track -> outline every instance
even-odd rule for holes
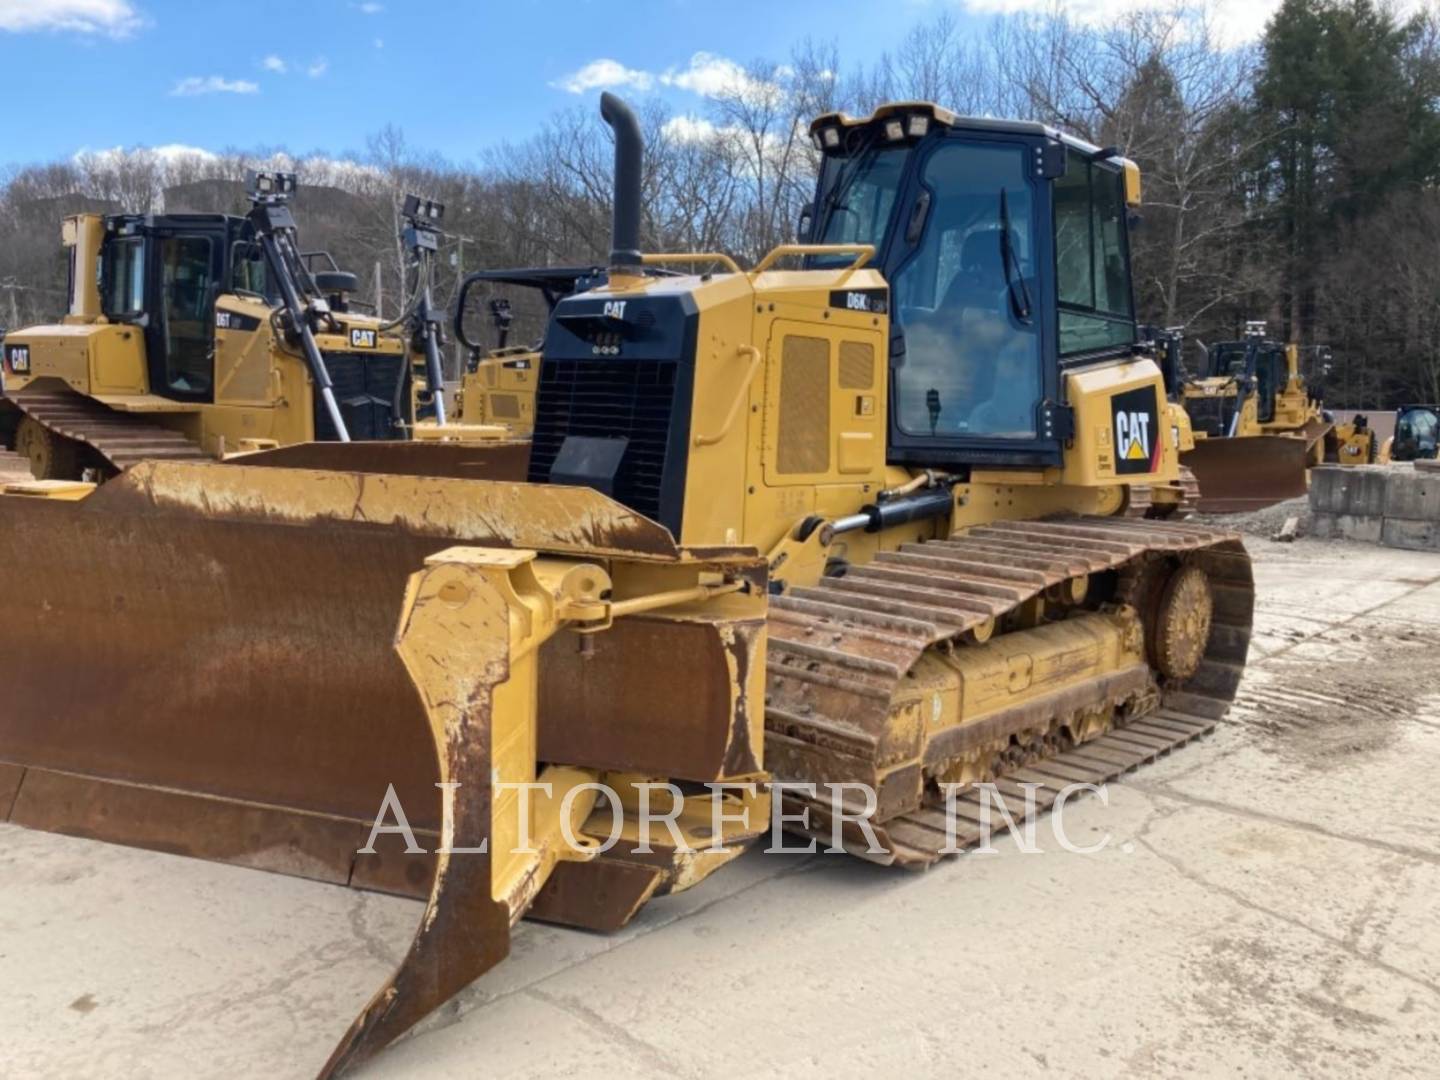
[[[1201,495],[1199,482],[1191,469],[1182,465],[1179,470],[1179,487],[1182,495],[1178,504],[1155,504],[1153,500],[1154,487],[1147,485],[1132,485],[1126,489],[1126,500],[1124,516],[1131,519],[1153,519],[1173,521],[1183,521],[1193,516],[1197,510]]]
[[[1181,687],[1161,687],[1158,700],[1148,673],[1116,671],[1047,702],[1052,720],[1113,706],[1117,727],[1077,746],[1052,745],[1052,756],[1001,769],[998,784],[1008,803],[1025,795],[1018,783],[1042,784],[1036,813],[1046,808],[1066,783],[1103,783],[1209,731],[1224,715],[1237,688],[1248,649],[1255,591],[1249,561],[1237,534],[1195,525],[1107,518],[1073,518],[1040,522],[1004,522],[971,529],[948,540],[909,544],[849,573],[771,600],[767,701],[767,765],[783,780],[868,780],[881,792],[873,825],[885,853],[869,853],[861,831],[847,825],[846,847],[875,861],[922,869],[945,855],[949,840],[943,801],[931,783],[922,802],[888,809],[884,785],[896,776],[913,786],[916,767],[931,777],[964,739],[1022,732],[1035,723],[1035,712],[967,726],[926,737],[920,762],[910,764],[881,741],[898,690],[927,649],[956,647],[1033,599],[1093,574],[1118,573],[1120,590],[1149,559],[1173,555],[1208,572],[1214,597],[1213,627],[1197,675]],[[809,806],[812,836],[830,837],[829,806],[791,793],[784,798],[792,813]],[[978,793],[959,800],[961,816],[978,822]]]
[[[146,460],[179,461],[212,461],[199,446],[180,433],[137,415],[117,412],[90,398],[75,393],[46,391],[16,394],[5,399],[30,417],[56,433],[93,449],[119,472]]]

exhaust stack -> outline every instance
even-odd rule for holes
[[[641,173],[643,153],[643,142],[638,121],[631,107],[617,96],[606,92],[601,94],[601,116],[613,130],[615,145],[614,170],[614,201],[612,231],[612,249],[608,260],[612,271],[639,275],[641,265],[640,228]]]

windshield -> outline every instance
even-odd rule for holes
[[[921,242],[896,276],[893,286],[893,316],[904,330],[905,357],[896,370],[892,406],[900,429],[908,434],[938,437],[1034,438],[1042,387],[1039,329],[1031,307],[1038,292],[1035,224],[1026,147],[1018,143],[954,141],[943,143],[926,157],[920,180],[935,195]]]
[[[1427,409],[1418,409],[1403,414],[1397,425],[1396,442],[1400,444],[1410,444],[1414,450],[1433,450],[1440,435],[1440,419],[1435,412]]]
[[[818,212],[820,242],[828,244],[855,243],[874,245],[878,253],[882,246],[902,180],[909,149],[905,147],[879,148],[860,148],[854,155],[846,157],[827,157],[822,172]],[[815,256],[808,265],[819,268],[848,263],[849,256]]]

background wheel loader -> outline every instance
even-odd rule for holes
[[[431,436],[445,422],[443,395],[431,395],[427,387],[444,385],[439,363],[440,319],[430,299],[430,265],[442,208],[412,196],[405,207],[405,242],[415,262],[416,286],[395,321],[354,310],[355,275],[339,271],[324,253],[302,254],[288,200],[296,187],[292,173],[253,173],[247,181],[254,209],[244,218],[221,215],[116,216],[80,215],[65,219],[62,234],[70,265],[70,309],[60,324],[14,330],[4,338],[0,434],[41,480],[76,481],[88,473],[104,479],[141,460],[202,460],[249,449],[332,440],[397,440],[415,432],[418,412]],[[445,436],[498,437],[503,431],[449,429]],[[316,259],[329,261],[329,269],[310,270]]]
[[[601,107],[617,136],[613,246],[606,282],[558,301],[541,349],[534,432],[523,478],[458,479],[375,464],[347,445],[316,446],[302,469],[283,450],[216,464],[145,462],[79,500],[0,495],[0,642],[7,658],[7,708],[0,713],[0,806],[9,822],[429,898],[411,952],[320,1069],[332,1076],[368,1057],[506,955],[512,924],[524,915],[597,930],[621,926],[654,895],[693,886],[769,829],[772,805],[786,810],[786,827],[881,864],[920,869],[979,838],[983,780],[1017,821],[1048,808],[1072,782],[1104,782],[1206,732],[1226,713],[1246,661],[1254,600],[1249,558],[1235,533],[1125,515],[1134,488],[1179,492],[1179,445],[1157,364],[1137,348],[1126,227],[1140,178],[1130,162],[1038,124],[965,119],[931,104],[892,104],[863,119],[826,114],[811,129],[824,160],[806,243],[779,248],[746,273],[723,255],[641,253],[639,124],[627,106],[607,93]],[[657,276],[645,269],[700,258],[727,272]],[[641,830],[648,802],[676,828]]]
[[[1379,453],[1379,463],[1406,462],[1420,460],[1435,460],[1440,442],[1440,406],[1426,405],[1405,405],[1396,410],[1395,434],[1386,441]]]
[[[1307,493],[1309,467],[1324,461],[1334,425],[1323,413],[1299,367],[1300,346],[1266,340],[1264,322],[1250,322],[1243,341],[1218,343],[1207,350],[1203,377],[1185,383],[1180,394],[1193,431],[1195,447],[1182,456],[1185,465],[1194,472],[1200,487],[1199,510],[1219,514],[1256,509]]]

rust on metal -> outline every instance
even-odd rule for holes
[[[154,513],[179,517],[200,516],[238,526],[247,523],[317,528],[328,524],[363,527],[457,543],[522,548],[593,557],[619,556],[679,559],[681,551],[665,528],[589,488],[540,485],[449,478],[257,467],[234,464],[174,464],[153,462],[138,465],[85,501],[90,512]]]
[[[8,820],[16,825],[85,838],[218,861],[340,885],[350,884],[354,853],[365,844],[371,825],[360,821],[251,803],[32,767],[26,773]]]
[[[1117,518],[1072,518],[994,523],[965,530],[947,540],[910,544],[869,564],[860,589],[834,578],[771,600],[765,763],[779,778],[819,783],[865,781],[877,788],[879,806],[871,821],[887,850],[880,857],[870,853],[859,827],[847,821],[843,833],[858,855],[886,863],[922,868],[940,858],[933,817],[927,818],[925,773],[973,746],[1021,732],[1044,716],[1086,712],[1113,701],[1122,712],[1159,708],[1185,726],[1181,742],[1214,725],[1234,695],[1248,647],[1253,614],[1253,581],[1249,560],[1237,533],[1185,523]],[[1212,587],[1214,606],[1208,640],[1192,680],[1166,683],[1157,696],[1149,669],[1141,665],[930,736],[918,720],[907,722],[893,711],[906,679],[928,649],[964,647],[965,634],[988,620],[1090,575],[1119,572],[1160,557],[1205,570]],[[1134,756],[1161,753],[1151,735],[1116,733],[1081,743],[1072,751],[1120,772]],[[817,801],[786,795],[790,808],[809,807],[815,836],[829,836],[830,815],[823,794]]]
[[[212,461],[200,446],[175,430],[158,424],[139,415],[118,412],[89,397],[66,390],[28,389],[5,398],[41,425],[65,437],[89,446],[119,472],[145,461]]]
[[[321,1080],[337,1075],[369,1058],[509,954],[511,913],[507,904],[493,896],[489,841],[492,834],[492,713],[497,687],[509,678],[512,634],[509,600],[482,574],[443,562],[411,577],[395,643],[422,702],[430,737],[426,741],[442,785],[441,846],[433,852],[434,876],[430,895],[411,947],[397,970],[357,1017],[320,1072]]]
[[[540,891],[528,913],[527,918],[593,931],[609,933],[622,929],[655,894],[664,879],[664,873],[659,868],[602,857],[587,862],[561,863]]]
[[[1312,441],[1303,436],[1272,435],[1237,438],[1217,438],[1197,439],[1195,449],[1182,454],[1183,465],[1192,471],[1199,486],[1198,510],[1202,513],[1232,513],[1260,509],[1288,499],[1304,496],[1308,490],[1307,470],[1310,462]]]
[[[22,781],[25,775],[25,769],[17,765],[0,763],[0,821],[10,821],[12,808],[21,786]]]
[[[260,467],[516,482],[525,482],[531,444],[526,440],[525,441],[440,442],[386,441],[339,443],[330,442],[306,443],[238,455],[227,459],[226,464]]]
[[[644,615],[622,619],[604,634],[592,636],[561,632],[543,648],[540,712],[546,719],[540,730],[539,757],[543,760],[701,781],[760,770],[761,751],[748,723],[744,678],[764,630],[763,618],[684,618]]]

